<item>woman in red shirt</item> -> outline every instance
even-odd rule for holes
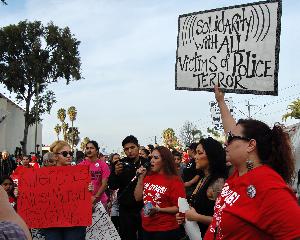
[[[294,159],[288,134],[284,132],[280,125],[275,125],[272,129],[264,123],[260,121],[252,119],[240,120],[236,123],[224,101],[224,95],[216,86],[215,91],[216,99],[220,108],[224,130],[228,132],[226,143],[226,158],[237,170],[229,177],[216,201],[213,220],[205,236],[205,240],[221,239],[240,240],[265,240],[272,239],[281,240],[300,239],[300,209],[298,205],[294,194],[288,184],[291,183],[294,172]]]
[[[152,153],[151,166],[150,172],[146,176],[147,170],[143,167],[139,168],[137,172],[140,174],[134,193],[136,201],[140,201],[143,200],[144,206],[142,213],[143,240],[164,240],[168,239],[177,240],[181,239],[184,234],[180,229],[175,219],[175,215],[178,211],[178,198],[180,197],[185,198],[185,191],[183,183],[178,175],[173,156],[169,149],[161,146],[154,149]]]

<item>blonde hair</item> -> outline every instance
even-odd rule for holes
[[[50,147],[50,152],[55,153],[53,154],[59,153],[60,150],[66,146],[70,147],[70,146],[67,142],[60,140],[56,140],[58,141],[53,142]]]

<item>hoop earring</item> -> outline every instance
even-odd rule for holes
[[[250,159],[246,161],[246,165],[248,172],[252,170],[253,170],[254,166],[254,164],[253,160],[250,160]]]

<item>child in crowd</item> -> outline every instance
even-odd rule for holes
[[[0,183],[1,185],[7,193],[9,198],[9,201],[13,208],[16,210],[17,205],[15,204],[17,203],[16,198],[14,194],[14,183],[12,179],[8,176],[4,176],[0,179]]]

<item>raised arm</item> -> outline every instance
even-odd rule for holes
[[[230,111],[225,102],[224,98],[225,94],[217,87],[219,86],[215,86],[215,98],[217,102],[220,109],[221,116],[225,134],[232,129],[233,129],[236,124],[236,122],[232,115],[231,115]]]

